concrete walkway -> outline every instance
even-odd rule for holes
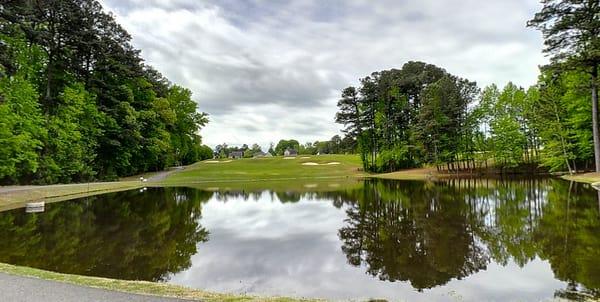
[[[16,276],[0,273],[0,301],[23,302],[102,302],[108,301],[113,302],[183,302],[188,300],[175,299],[116,292],[107,290],[91,288],[59,282],[27,277]]]

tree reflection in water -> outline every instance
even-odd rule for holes
[[[472,180],[451,180],[434,183],[417,182],[367,181],[362,189],[344,193],[347,206],[347,217],[344,227],[338,231],[343,244],[342,249],[351,265],[358,266],[365,265],[368,274],[389,281],[409,281],[413,287],[419,290],[440,286],[454,279],[460,279],[484,269],[492,261],[505,266],[510,260],[522,267],[536,257],[549,261],[557,278],[570,284],[566,289],[556,292],[556,297],[599,296],[600,280],[600,226],[598,210],[598,194],[584,185],[549,179],[514,181]]]
[[[198,222],[201,216],[201,203],[209,199],[212,193],[189,189],[170,189],[150,189],[144,192],[131,191],[95,196],[75,201],[47,205],[44,214],[25,214],[23,209],[0,213],[0,262],[22,265],[67,273],[135,280],[163,281],[168,279],[170,275],[188,268],[191,264],[191,256],[197,253],[197,243],[208,240],[208,233]]]

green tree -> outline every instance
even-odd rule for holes
[[[342,124],[346,127],[343,131],[345,133],[349,136],[355,138],[359,136],[362,130],[361,120],[360,103],[358,92],[355,87],[350,86],[346,88],[342,91],[341,99],[337,102],[338,110],[335,116],[335,122]]]
[[[43,146],[42,141],[48,133],[44,127],[42,114],[37,101],[38,95],[33,85],[20,76],[9,78],[0,78],[0,116],[2,116],[2,123],[0,123],[0,182],[8,183],[17,182],[24,176],[33,174],[38,170],[40,163],[39,153]]]
[[[0,79],[2,87],[0,105],[8,123],[2,125],[1,136],[12,136],[4,149],[0,148],[0,158],[9,157],[0,178],[3,182],[44,183],[79,181],[99,178],[110,179],[151,170],[159,170],[171,165],[192,163],[200,159],[202,141],[198,131],[208,122],[206,114],[199,112],[189,90],[171,83],[153,68],[144,64],[137,50],[130,43],[131,37],[96,0],[65,0],[39,1],[15,0],[0,5]],[[20,142],[21,153],[14,155],[16,143],[27,139],[27,144]],[[45,129],[38,131],[26,125],[42,125]],[[32,131],[28,134],[19,128],[25,126]],[[9,85],[21,89],[18,93]]]
[[[279,141],[275,147],[274,152],[275,150],[276,155],[283,155],[286,149],[292,149],[298,151],[300,146],[299,142],[296,140],[292,139],[288,140],[283,140],[283,139]]]
[[[600,136],[598,114],[598,70],[600,63],[600,3],[596,0],[542,0],[543,7],[540,12],[536,13],[533,19],[527,24],[542,31],[545,39],[545,52],[551,54],[554,63],[558,64],[560,69],[576,69],[586,71],[590,76],[590,84],[592,108],[592,126],[594,146],[594,160],[596,172],[600,172]]]

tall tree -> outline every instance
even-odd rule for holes
[[[535,14],[534,18],[528,22],[529,26],[534,27],[542,31],[545,39],[545,52],[551,54],[553,61],[561,67],[572,69],[581,69],[590,74],[590,83],[592,107],[592,124],[594,144],[594,155],[596,172],[600,172],[600,136],[598,116],[598,70],[600,63],[600,2],[596,0],[542,0],[543,7],[541,11]]]
[[[0,161],[6,160],[6,169],[0,167],[0,183],[47,183],[85,180],[93,178],[110,179],[156,169],[179,163],[191,163],[206,156],[208,152],[201,144],[199,129],[207,123],[206,115],[197,111],[197,103],[193,101],[189,90],[172,84],[158,72],[143,63],[138,50],[131,45],[131,37],[96,0],[50,0],[46,1],[11,0],[0,3],[0,111],[7,122],[0,126],[0,141],[7,137],[6,144],[0,144]]]
[[[342,124],[346,127],[343,132],[352,137],[355,138],[359,136],[362,130],[362,127],[360,117],[360,102],[358,92],[355,87],[350,86],[346,88],[342,91],[341,99],[337,102],[338,110],[335,116],[335,122]]]

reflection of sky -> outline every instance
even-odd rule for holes
[[[198,253],[192,257],[192,267],[174,276],[170,282],[191,287],[221,292],[345,299],[385,298],[394,301],[473,301],[538,301],[552,298],[555,289],[566,288],[565,284],[555,279],[548,263],[537,259],[520,268],[512,262],[504,267],[491,262],[485,271],[481,271],[462,280],[452,280],[448,284],[420,293],[413,289],[408,282],[388,282],[366,275],[366,267],[353,267],[347,263],[337,232],[344,225],[345,211],[334,207],[330,201],[302,199],[299,203],[282,203],[265,193],[256,200],[230,199],[225,203],[213,199],[203,205],[201,225],[210,231],[209,242],[199,244]]]

